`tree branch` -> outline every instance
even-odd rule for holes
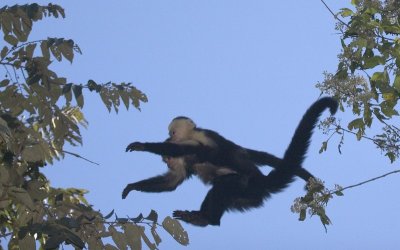
[[[71,155],[84,160],[91,163],[96,165],[100,165],[100,164],[90,160],[86,158],[81,156],[78,154],[71,152],[63,150],[60,151],[60,152]]]
[[[321,1],[330,13],[331,13],[333,17],[347,27],[349,27],[349,25],[345,22],[339,18],[334,13],[330,8],[325,2],[326,1],[322,0]]]
[[[332,195],[339,191],[341,192],[347,189],[348,189],[360,186],[373,181],[380,179],[392,174],[399,173],[400,173],[400,168],[399,170],[395,170],[382,175],[365,181],[361,182],[360,183],[348,186],[335,191],[332,191],[328,194],[331,195]]]

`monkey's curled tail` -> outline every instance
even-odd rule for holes
[[[268,174],[267,189],[272,193],[281,191],[294,180],[296,170],[302,165],[309,147],[312,134],[321,114],[325,109],[329,108],[332,115],[336,113],[338,106],[338,104],[336,100],[330,97],[324,97],[312,104],[303,116],[299,124],[296,129],[294,134],[282,160],[280,167],[275,170],[271,171],[269,175]]]
[[[327,108],[329,108],[332,115],[334,115],[338,108],[338,102],[334,99],[330,97],[323,97],[312,104],[303,116],[300,122],[284,155],[283,164],[288,167],[292,167],[301,166],[305,158],[307,151],[309,147],[312,134],[322,112]]]

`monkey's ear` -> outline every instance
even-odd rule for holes
[[[130,144],[129,144],[126,149],[126,152],[131,151],[129,152],[136,151],[143,151],[145,148],[143,143],[139,142],[134,142]]]

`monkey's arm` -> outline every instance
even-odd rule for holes
[[[275,156],[266,152],[260,151],[244,148],[250,160],[254,163],[259,166],[262,165],[267,165],[272,167],[276,169],[280,167],[282,163],[282,159]],[[300,167],[295,169],[294,173],[301,178],[307,182],[310,177],[315,178],[311,173],[304,168]]]
[[[185,180],[186,176],[184,173],[178,173],[173,171],[169,171],[163,175],[156,176],[148,179],[129,184],[126,186],[122,193],[122,198],[125,199],[129,193],[131,191],[135,190],[145,192],[158,192],[173,191]]]
[[[145,151],[164,156],[175,157],[179,157],[187,155],[194,154],[198,157],[199,161],[205,161],[212,158],[213,152],[212,148],[206,146],[200,145],[196,145],[180,144],[165,142],[158,143],[154,143],[144,142],[145,143],[137,142],[133,142],[126,147],[126,152],[130,151]]]

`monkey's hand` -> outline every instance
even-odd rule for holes
[[[143,151],[145,149],[144,144],[145,143],[138,142],[134,142],[132,143],[131,143],[127,146],[126,151],[126,152],[130,151],[128,152],[137,151]]]
[[[135,186],[132,184],[128,184],[125,188],[122,193],[122,199],[125,199],[129,193],[130,191],[135,190]]]
[[[173,212],[173,217],[176,219],[181,220],[194,225],[204,227],[210,224],[209,223],[209,222],[205,216],[199,211],[189,211],[187,210],[183,211],[181,210],[177,210]]]

